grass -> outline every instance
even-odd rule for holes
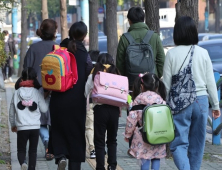
[[[5,161],[0,159],[0,164],[6,164],[6,162]]]
[[[6,125],[2,124],[0,124],[0,127],[5,128],[6,128]]]
[[[203,155],[203,160],[209,160],[211,157],[209,153],[207,153]]]

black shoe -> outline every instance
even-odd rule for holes
[[[58,164],[58,166],[57,170],[65,170],[67,163],[66,159],[65,158],[61,158]]]
[[[96,157],[95,149],[94,151],[93,149],[90,153],[90,159],[95,159]]]

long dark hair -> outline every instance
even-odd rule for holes
[[[39,83],[37,79],[37,74],[34,68],[30,67],[25,68],[22,72],[22,76],[17,80],[15,84],[15,88],[16,90],[19,89],[20,85],[19,85],[21,81],[32,80],[33,80],[33,82],[34,88],[38,89],[42,87]]]
[[[151,73],[146,73],[141,77],[137,77],[134,82],[133,87],[133,95],[132,93],[133,101],[141,92],[141,85],[143,85],[144,91],[152,91],[157,93],[164,99],[162,100],[166,100],[166,89],[164,84],[155,74]]]
[[[83,41],[87,33],[87,27],[84,22],[80,21],[79,22],[75,22],[70,28],[69,33],[69,38],[70,40],[68,44],[68,50],[73,53],[75,53],[77,49],[76,44],[75,40],[76,41]]]

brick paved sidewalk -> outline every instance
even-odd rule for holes
[[[124,131],[124,127],[126,119],[126,113],[123,113],[122,116],[119,121],[119,125],[120,125],[118,133],[117,142],[118,140],[117,152],[118,170],[138,170],[140,169],[136,159],[132,158],[131,158],[126,154],[128,149],[128,143],[125,142],[122,134]],[[221,170],[222,168],[222,146],[214,146],[209,143],[210,142],[206,142],[205,154],[201,168],[201,170]],[[44,156],[44,149],[43,145],[40,140],[38,147],[37,167],[36,170],[56,170],[57,166],[54,164],[54,160],[52,161],[45,161]],[[17,160],[16,134],[10,132],[10,136],[11,158],[12,170],[20,170],[20,167]],[[161,170],[172,170],[177,169],[174,164],[172,159],[164,159],[162,160],[161,161]],[[7,84],[6,87],[6,99],[2,98],[2,100],[7,100],[7,105],[9,109],[9,107],[11,99],[14,89],[14,84]],[[87,153],[87,159],[85,163],[82,163],[82,170],[90,170],[95,168],[95,160],[89,159],[88,160],[89,156]],[[208,135],[207,139],[210,140],[210,135]]]

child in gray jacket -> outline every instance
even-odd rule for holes
[[[17,143],[18,159],[22,170],[35,170],[36,163],[37,149],[38,141],[39,137],[40,121],[41,112],[45,113],[48,109],[49,101],[49,97],[45,100],[43,95],[37,90],[41,87],[37,79],[37,75],[34,69],[30,67],[24,69],[22,73],[22,77],[17,81],[16,86],[15,84],[16,89],[11,102],[9,113],[9,119],[11,126],[12,132],[17,132]],[[26,146],[29,139],[29,164],[25,162],[26,158]]]

